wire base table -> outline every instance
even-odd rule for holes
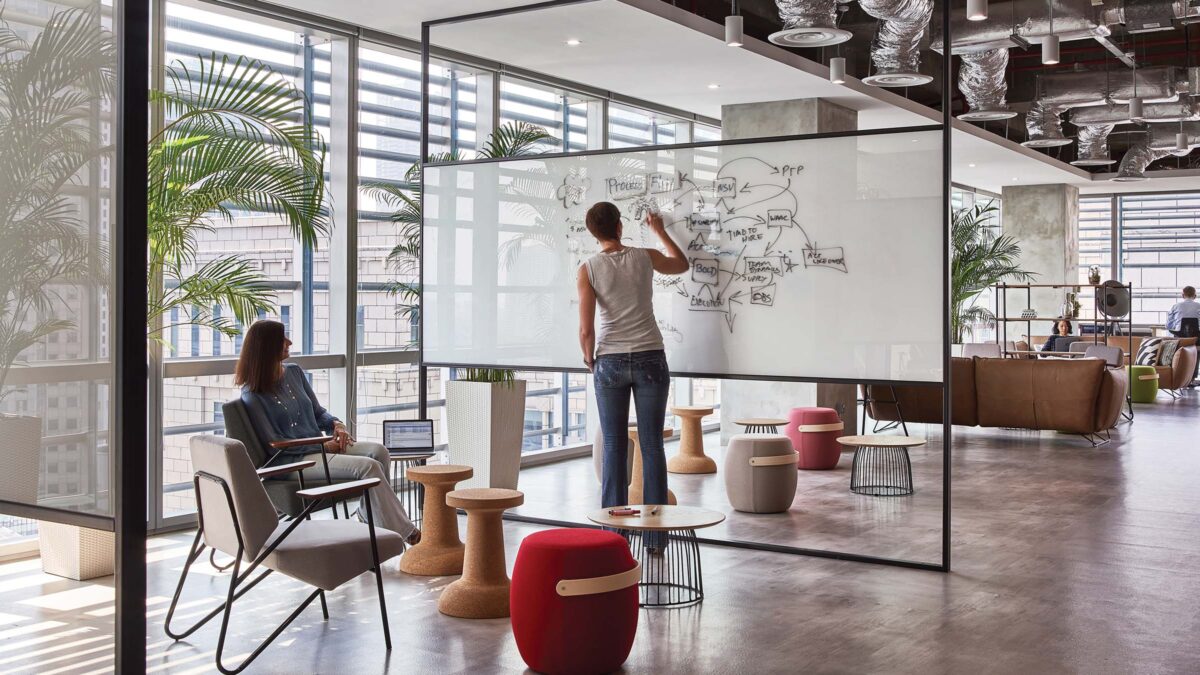
[[[394,454],[390,456],[392,469],[391,482],[392,489],[400,499],[403,506],[410,519],[415,526],[420,527],[423,515],[424,494],[425,489],[423,484],[408,479],[406,472],[408,468],[418,466],[425,466],[428,459],[434,457],[434,453],[423,453],[421,454]]]
[[[642,514],[635,516],[612,516],[604,509],[588,514],[589,520],[617,531],[628,539],[634,558],[641,564],[642,572],[639,591],[639,603],[641,607],[667,609],[684,607],[700,603],[704,597],[700,551],[695,529],[716,525],[724,520],[724,514],[700,508],[674,505],[634,505],[629,508],[639,509]]]
[[[925,440],[904,436],[867,435],[863,436],[849,436],[836,439],[840,444],[855,448],[853,461],[850,490],[857,494],[886,497],[913,495],[914,491],[911,462],[907,448],[925,445]]]

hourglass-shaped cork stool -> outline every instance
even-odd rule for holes
[[[628,449],[633,456],[632,481],[628,489],[628,504],[640,504],[645,503],[643,499],[643,463],[638,431],[636,425],[630,425],[628,429],[628,436],[630,441]],[[678,503],[675,495],[668,487],[667,494],[667,504],[674,505]],[[670,438],[673,433],[672,429],[668,428],[663,430],[663,439]]]
[[[670,409],[673,414],[681,418],[681,435],[678,453],[667,461],[667,471],[673,473],[696,474],[717,473],[716,461],[704,454],[701,421],[703,417],[714,413],[714,408],[706,406],[675,406]]]
[[[446,504],[452,508],[461,508],[467,511],[467,535],[466,554],[462,577],[445,588],[438,602],[438,608],[441,613],[460,618],[479,619],[508,617],[510,613],[510,581],[506,571],[502,515],[505,510],[521,505],[524,500],[523,493],[515,490],[498,488],[475,488],[452,491],[446,495]]]
[[[405,472],[408,479],[422,484],[425,488],[421,541],[403,555],[400,562],[400,570],[409,574],[427,576],[454,575],[462,573],[464,562],[464,546],[459,538],[457,513],[454,508],[446,504],[446,496],[456,484],[473,476],[473,468],[463,465],[429,465],[409,467]]]

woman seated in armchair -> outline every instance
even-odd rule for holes
[[[368,492],[377,526],[399,533],[409,545],[420,541],[420,532],[413,524],[393,491],[385,469],[390,461],[387,449],[379,443],[357,442],[347,431],[345,425],[321,406],[301,366],[284,362],[290,355],[291,340],[287,337],[284,325],[278,321],[261,320],[254,323],[246,333],[236,369],[235,383],[242,387],[241,398],[247,409],[252,424],[264,446],[276,441],[311,438],[327,435],[334,438],[324,444],[331,479],[350,480],[378,478],[382,481]],[[317,465],[305,471],[305,478],[322,481],[325,477],[320,445],[286,447],[273,461],[278,464],[309,460],[317,461]],[[359,517],[365,520],[365,509],[360,504]]]

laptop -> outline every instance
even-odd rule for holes
[[[433,420],[423,419],[419,420],[391,420],[383,422],[383,444],[392,456],[415,455],[427,455],[434,452],[434,433]]]

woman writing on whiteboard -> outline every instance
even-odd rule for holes
[[[686,255],[667,233],[660,213],[648,213],[645,222],[665,248],[665,253],[653,248],[636,248],[623,245],[620,209],[610,202],[598,202],[587,211],[585,224],[602,248],[579,268],[577,283],[580,302],[580,338],[584,363],[594,374],[597,402],[603,437],[602,506],[606,508],[627,504],[629,477],[627,473],[628,436],[627,431],[631,395],[635,406],[644,470],[644,501],[648,504],[667,504],[666,463],[662,439],[670,381],[663,340],[652,307],[653,272],[675,276],[690,269]],[[598,309],[599,331],[595,327]]]

